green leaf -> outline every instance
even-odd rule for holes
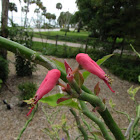
[[[58,105],[57,102],[58,99],[64,96],[64,94],[58,93],[57,94],[51,95],[47,97],[43,98],[38,101],[45,103],[46,103],[51,106],[56,107]]]
[[[140,74],[138,77],[138,81],[140,82]]]
[[[111,108],[114,108],[116,104],[113,103],[112,99],[109,100],[109,106],[110,104]]]
[[[132,85],[127,91],[129,95],[130,95],[132,100],[135,100],[135,96],[138,91],[140,88],[140,86],[135,88],[134,89]]]
[[[113,55],[114,54],[111,54],[107,55],[100,59],[95,62],[99,65],[100,65]]]
[[[90,133],[101,137],[104,138],[101,132],[99,131],[94,131]]]
[[[77,83],[79,86],[80,87],[83,85],[84,81],[84,79],[82,75],[79,71],[76,71],[74,75],[74,78]]]
[[[65,68],[64,63],[61,62],[56,59],[53,59],[53,61],[58,67],[64,71],[65,71]]]
[[[90,74],[90,72],[86,71],[85,70],[82,74],[84,79],[86,79]]]
[[[66,100],[58,104],[58,106],[66,106],[80,110],[80,108],[78,102],[77,102],[72,99],[68,99],[70,100]]]
[[[131,47],[136,54],[140,57],[140,55],[134,48],[130,43],[130,45]]]
[[[58,105],[57,102],[58,99],[63,97],[64,95],[65,94],[58,93],[57,94],[51,95],[47,97],[40,99],[39,101],[43,103],[47,103],[49,105],[53,107],[60,106],[66,106],[74,108],[80,110],[80,108],[78,102],[77,102],[72,99],[66,100],[62,102],[61,101]]]

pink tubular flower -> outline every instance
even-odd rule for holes
[[[30,98],[30,103],[32,106],[32,107],[28,113],[27,116],[31,113],[34,107],[37,103],[42,97],[53,89],[56,84],[57,84],[58,80],[59,79],[61,74],[59,70],[55,69],[51,69],[53,70],[50,70],[47,74],[45,78],[41,84],[35,95],[31,100]]]
[[[98,76],[100,79],[104,80],[104,81],[112,92],[116,92],[113,90],[112,89],[109,84],[110,84],[111,80],[107,76],[104,71],[100,68],[98,64],[89,57],[88,54],[80,53],[76,56],[76,58],[77,62],[81,65],[79,66],[83,66],[81,67],[93,74]]]

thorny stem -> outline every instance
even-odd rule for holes
[[[80,120],[76,113],[73,109],[70,109],[70,111],[73,115],[76,121],[78,129],[79,129],[82,134],[84,138],[84,140],[88,140],[88,135],[83,127],[80,122]]]

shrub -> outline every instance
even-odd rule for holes
[[[33,33],[32,35],[29,29],[26,29],[25,31],[25,29],[14,24],[13,23],[11,28],[9,28],[9,38],[14,41],[19,43],[29,48],[31,48],[33,42],[32,41]],[[14,56],[16,57],[16,64],[15,62],[16,70],[16,74],[19,76],[31,76],[33,71],[34,69],[35,71],[35,67],[36,65],[32,63],[30,63],[32,62],[18,55]]]
[[[137,78],[139,74],[140,70],[140,61],[138,60],[133,60],[129,58],[124,58],[124,56],[121,60],[119,57],[120,56],[113,56],[113,57],[107,60],[106,63],[103,64],[104,66],[108,68],[110,72],[111,72],[117,76],[118,76],[122,79],[126,80],[130,82],[133,82],[138,83],[138,78]]]
[[[16,55],[15,58],[16,56],[16,65],[15,63],[16,69],[16,73],[17,75],[22,77],[23,76],[31,76],[33,71],[34,69],[35,71],[35,67],[36,65],[32,63],[30,62],[32,61],[27,60],[24,58],[20,56]]]
[[[61,28],[63,29],[59,29],[61,30],[59,31],[68,32],[71,30],[65,28]]]
[[[1,89],[3,81],[0,79],[0,89]]]
[[[8,78],[9,69],[8,68],[8,61],[3,58],[0,56],[0,78],[3,82],[7,80],[6,79]]]
[[[36,92],[37,88],[37,85],[35,83],[31,82],[26,82],[18,85],[18,89],[20,90],[21,94],[21,96],[20,96],[22,100],[28,100],[34,96]]]

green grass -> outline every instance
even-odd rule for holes
[[[45,55],[50,55],[59,57],[64,58],[73,58],[79,53],[85,51],[81,48],[69,47],[70,46],[62,45],[64,46],[59,45],[57,46],[53,44],[45,43],[37,42],[33,42],[32,50],[33,48],[33,50],[38,51]]]
[[[88,37],[88,34],[90,33],[83,31],[82,31],[79,33],[71,31],[69,32],[67,32],[67,36],[70,37]],[[41,32],[41,34],[47,35],[54,36],[58,35],[65,36],[65,32],[61,31],[50,31],[48,32]],[[37,33],[39,33],[38,31]]]
[[[67,34],[65,37],[65,32],[61,31],[51,31],[49,32],[41,32],[42,36],[40,36],[40,33],[39,32],[35,33],[34,32],[34,37],[39,37],[40,38],[41,37],[46,38],[54,40],[56,40],[56,36],[58,35],[58,40],[62,41],[75,42],[79,42],[80,43],[85,42],[85,41],[88,37],[88,32],[81,31],[80,33],[69,31],[71,32],[67,32]]]

